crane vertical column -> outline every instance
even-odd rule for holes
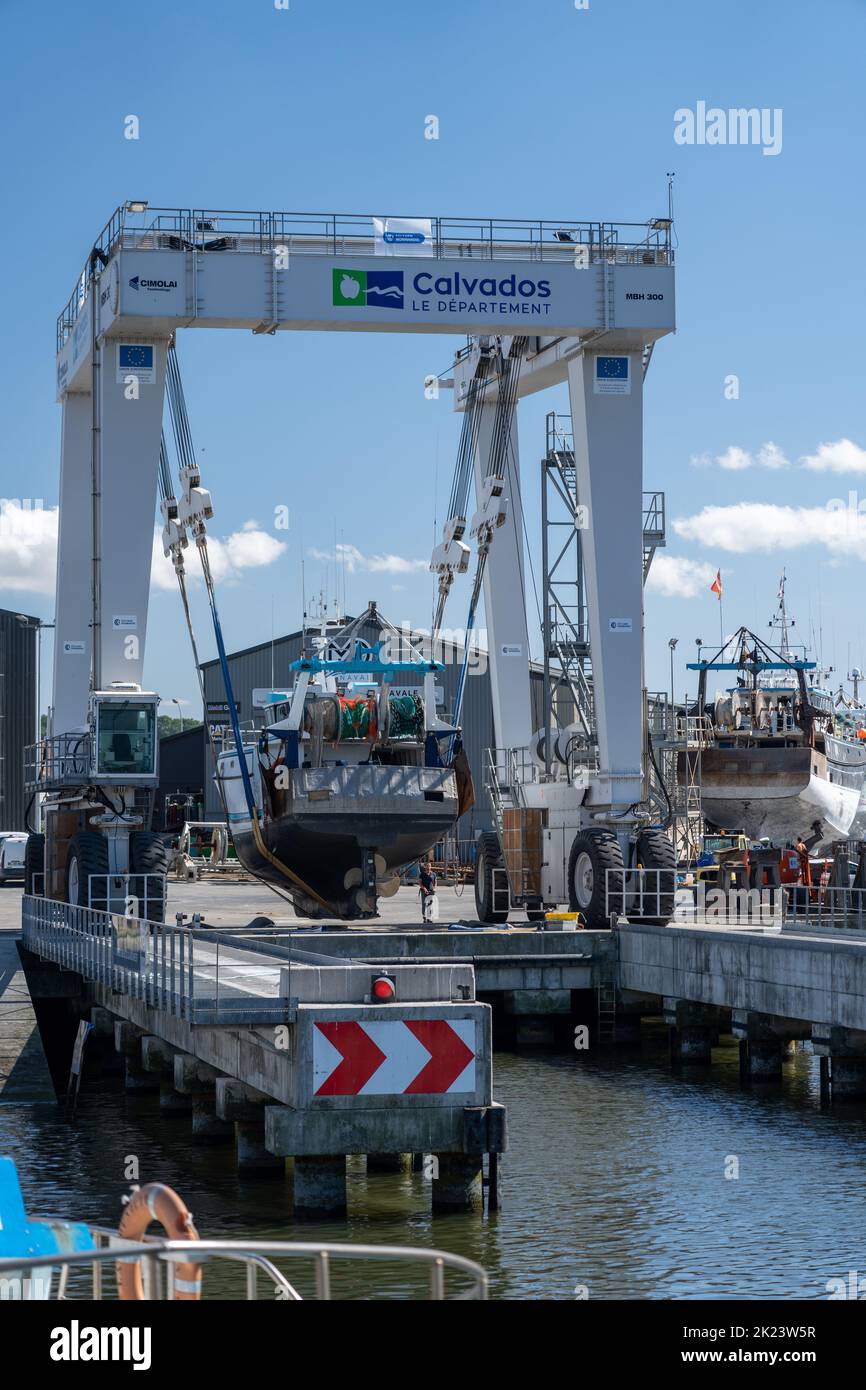
[[[82,727],[86,721],[91,665],[90,589],[84,580],[89,571],[91,551],[90,486],[91,447],[91,398],[90,393],[65,393],[62,403],[62,432],[55,618],[54,671],[51,732],[60,734]]]
[[[569,362],[568,371],[578,501],[589,508],[588,528],[582,532],[585,588],[589,622],[600,769],[600,777],[592,782],[587,799],[595,806],[628,807],[642,796],[643,681],[642,662],[643,592],[642,555],[642,364],[639,352],[606,356],[584,352]]]
[[[488,555],[483,578],[483,588],[493,703],[496,747],[501,748],[524,747],[531,729],[531,713],[529,675],[529,648],[525,600],[522,513],[516,414],[515,410],[504,464],[505,490],[508,506],[505,522],[497,531]],[[491,453],[492,436],[497,410],[496,402],[492,400],[482,407],[474,460],[475,497],[480,496]]]
[[[136,344],[107,339],[103,344],[100,401],[101,496],[99,541],[101,602],[100,665],[102,688],[107,688],[112,681],[142,683],[154,529],[141,520],[155,516],[158,466],[162,425],[167,340]]]

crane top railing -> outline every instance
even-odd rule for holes
[[[206,254],[230,250],[265,255],[280,247],[295,255],[335,255],[372,256],[378,254],[373,215],[146,207],[143,212],[126,203],[116,209],[95,241],[73,292],[57,321],[57,351],[62,348],[73,329],[93,281],[118,249],[184,251]],[[574,262],[583,266],[600,263],[670,266],[674,260],[670,219],[656,217],[643,222],[501,219],[417,215],[399,220],[429,223],[432,258]]]

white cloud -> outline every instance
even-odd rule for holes
[[[223,540],[208,535],[208,552],[215,582],[236,580],[241,570],[263,567],[274,563],[286,549],[286,544],[257,527],[255,522],[246,522],[240,531],[234,532]],[[170,558],[164,556],[160,528],[154,531],[151,579],[152,588],[163,591],[176,589],[177,583]],[[188,580],[201,581],[200,563],[194,545],[190,544],[185,553],[185,562]]]
[[[820,443],[815,454],[803,456],[800,461],[802,466],[810,471],[845,473],[866,473],[866,451],[847,438],[844,438],[832,443]]]
[[[382,555],[365,556],[356,546],[346,543],[339,543],[331,553],[313,548],[310,552],[311,557],[320,561],[333,562],[344,566],[348,573],[359,571],[400,574],[405,574],[429,569],[428,562],[420,559],[409,559],[390,553]]]
[[[741,471],[752,467],[752,457],[748,452],[737,446],[732,445],[716,458],[717,465],[725,471]]]
[[[48,594],[54,594],[59,508],[24,507],[18,499],[0,499],[0,590]]]
[[[647,589],[666,597],[692,598],[709,589],[715,577],[716,569],[712,564],[683,557],[664,554],[655,554],[646,582]]]
[[[790,466],[789,461],[782,450],[773,441],[768,441],[758,450],[757,461],[760,466],[773,470],[783,469]]]
[[[833,557],[855,556],[866,559],[866,515],[838,498],[825,507],[797,507],[763,503],[741,503],[728,506],[706,506],[697,515],[675,519],[672,529],[684,540],[698,541],[706,547],[734,553],[762,552],[767,553],[821,544]]]
[[[694,468],[708,468],[715,465],[725,471],[744,471],[756,465],[768,469],[777,470],[789,467],[789,461],[780,447],[772,441],[768,441],[758,449],[756,456],[737,445],[730,445],[724,452],[714,457],[706,452],[690,456],[690,463]]]

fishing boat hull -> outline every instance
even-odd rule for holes
[[[376,897],[396,890],[399,870],[426,854],[455,822],[459,813],[457,780],[452,768],[364,765],[283,770],[283,777],[265,778],[259,784],[263,802],[260,837],[277,864],[263,853],[248,812],[230,795],[229,823],[238,858],[249,871],[289,893],[299,913],[315,917],[355,918],[376,915]],[[226,767],[224,785],[228,791],[237,785]]]
[[[766,837],[781,846],[795,842],[801,836],[818,835],[817,849],[850,835],[860,806],[863,767],[846,767],[828,760],[824,754],[808,747],[750,748],[715,748],[702,752],[700,769],[702,810],[706,819],[716,828],[741,831],[754,840]]]

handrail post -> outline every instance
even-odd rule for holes
[[[190,930],[189,935],[188,969],[189,981],[188,990],[190,1010],[190,1019],[191,1021],[194,1013],[194,957],[192,933]]]
[[[330,1301],[331,1292],[329,1258],[328,1251],[320,1250],[316,1258],[316,1284],[317,1298],[321,1301]]]
[[[430,1297],[431,1301],[444,1301],[445,1294],[444,1265],[443,1261],[441,1257],[436,1257],[431,1266],[430,1273]]]

